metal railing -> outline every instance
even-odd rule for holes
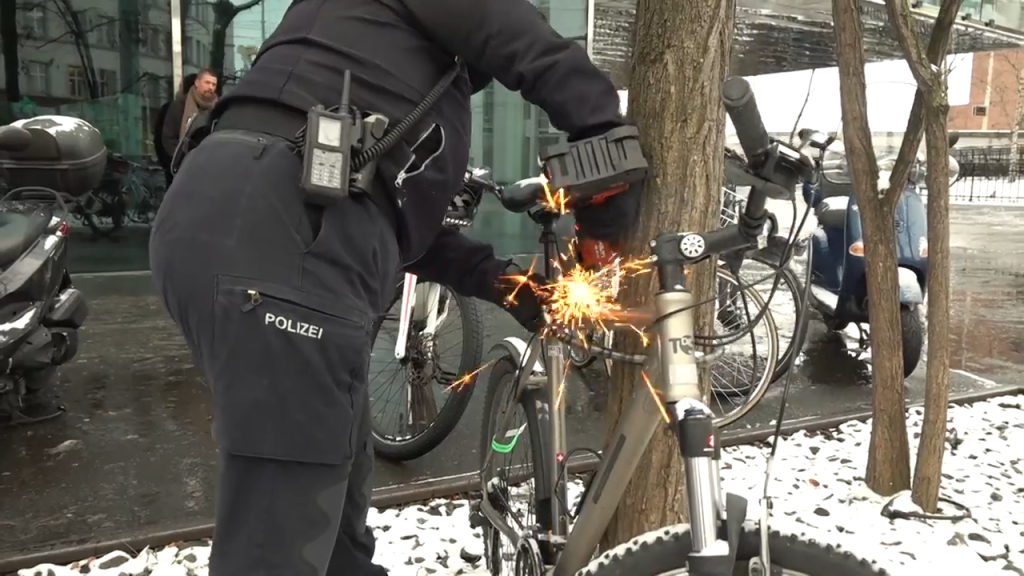
[[[976,203],[1024,204],[1024,146],[1019,147],[1016,153],[1018,161],[1014,164],[1010,147],[996,147],[954,148],[951,153],[959,163],[960,172],[957,181],[951,186],[950,197],[952,201]]]

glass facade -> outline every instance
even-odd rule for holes
[[[0,30],[3,71],[0,87],[3,93],[0,120],[6,122],[49,113],[80,117],[95,125],[102,133],[110,152],[121,157],[117,162],[108,162],[108,172],[98,196],[106,199],[75,210],[73,218],[72,265],[76,272],[146,268],[145,248],[147,211],[144,206],[155,204],[164,189],[164,176],[155,158],[153,128],[158,111],[170,94],[173,75],[170,2],[163,0],[40,0],[33,2],[0,0]],[[117,224],[109,215],[120,208],[125,208]]]
[[[278,24],[290,2],[285,0],[173,0],[123,0],[0,0],[0,29],[3,70],[0,118],[4,123],[48,113],[82,117],[101,130],[111,154],[103,186],[73,211],[72,273],[139,271],[148,269],[147,248],[150,221],[167,185],[157,152],[155,128],[162,107],[180,90],[180,79],[207,67],[217,74],[225,91],[248,69],[262,42]],[[537,173],[537,152],[565,137],[551,126],[544,113],[497,83],[473,97],[472,164],[490,166],[498,182],[507,183]],[[585,43],[587,28],[587,0],[537,0],[537,7],[559,33]],[[182,22],[179,39],[171,30],[176,21]]]

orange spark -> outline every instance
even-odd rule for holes
[[[564,189],[559,189],[553,193],[550,188],[548,180],[545,174],[540,174],[543,181],[544,196],[541,200],[540,204],[546,210],[560,214],[565,214],[568,212],[567,203],[567,198]]]
[[[652,383],[650,381],[646,373],[642,371],[641,374],[644,381],[661,414],[666,423],[671,423],[671,420],[664,405]]]
[[[457,390],[469,384],[474,380],[475,376],[485,369],[489,367],[495,363],[497,359],[488,362],[465,374],[453,382],[452,384],[445,388],[445,391]]]

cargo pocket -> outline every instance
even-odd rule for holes
[[[214,435],[221,449],[232,454],[320,464],[338,465],[349,461],[353,455],[356,386],[366,386],[369,340],[367,317],[359,311],[293,289],[244,278],[218,276],[214,317],[214,356],[211,360],[211,383],[214,394]]]
[[[395,183],[396,187],[402,187],[405,180],[423,172],[435,158],[439,156],[444,149],[445,143],[445,133],[443,127],[438,124],[432,124],[417,140],[410,148],[410,153],[402,169],[397,176]]]

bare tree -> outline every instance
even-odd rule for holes
[[[59,16],[67,28],[66,34],[71,36],[82,67],[89,99],[94,100],[100,98],[100,92],[88,36],[90,30],[86,30],[81,19],[80,11],[75,10],[70,0],[52,0],[51,10]]]
[[[832,0],[838,52],[844,139],[864,235],[869,314],[872,330],[873,368],[873,417],[866,478],[869,488],[885,496],[911,487],[909,442],[906,431],[902,344],[893,217],[895,206],[909,179],[910,171],[919,151],[929,95],[917,77],[918,86],[904,138],[887,185],[880,190],[878,173],[867,116],[862,22],[857,0]],[[919,50],[922,55],[918,62],[924,62],[940,76],[959,2],[946,1],[942,5],[926,52]],[[887,0],[891,20],[904,17],[901,44],[908,51],[911,16],[905,0]],[[929,354],[936,343],[929,341]]]
[[[859,209],[864,239],[868,300],[873,356],[873,409],[872,430],[866,476],[867,485],[877,493],[891,494],[910,487],[909,443],[904,418],[904,386],[902,344],[893,217],[896,202],[902,187],[879,191],[879,176],[867,114],[863,29],[858,0],[832,0],[837,48],[844,144],[850,168],[851,180]]]
[[[214,18],[210,31],[211,37],[209,66],[218,79],[218,92],[223,89],[224,65],[226,54],[227,31],[235,17],[239,14],[260,5],[263,0],[249,0],[236,4],[229,0],[214,0],[210,2],[193,2],[193,0],[183,0],[181,4],[181,20],[184,24],[188,20],[192,7],[198,5],[208,5],[212,7]],[[184,28],[181,34],[185,34]]]
[[[913,32],[911,14],[904,0],[886,0],[886,5],[910,69],[917,83],[923,105],[927,156],[929,274],[927,286],[929,296],[928,317],[928,359],[926,373],[925,411],[913,481],[913,501],[927,512],[936,512],[945,444],[950,362],[950,291],[949,202],[949,146],[946,126],[949,108],[946,78],[939,64],[945,53],[945,49],[935,54],[927,53]],[[942,19],[943,14],[954,15],[959,11],[961,0],[943,0],[938,21],[932,31],[932,39],[945,48],[951,34],[952,20],[945,24]]]
[[[721,86],[728,72],[734,9],[733,0],[638,0],[628,110],[637,123],[652,172],[646,181],[639,225],[634,227],[623,253],[628,257],[648,256],[648,242],[659,233],[670,230],[708,230],[717,226],[719,202],[717,193],[723,180],[724,112],[721,102]],[[671,430],[663,426],[654,435],[602,541],[602,549],[612,547],[642,533],[684,520],[681,503],[686,501],[678,443]],[[634,395],[647,393],[638,368],[625,363],[614,363],[608,406],[610,434]],[[623,298],[626,306],[649,304],[655,289],[650,275],[640,275],[626,282]],[[698,302],[713,297],[715,270],[713,260],[694,268],[690,285]],[[697,309],[696,330],[711,333],[714,310],[705,306]],[[636,352],[643,347],[638,338],[624,338],[626,347]],[[706,374],[702,377],[707,390]]]

